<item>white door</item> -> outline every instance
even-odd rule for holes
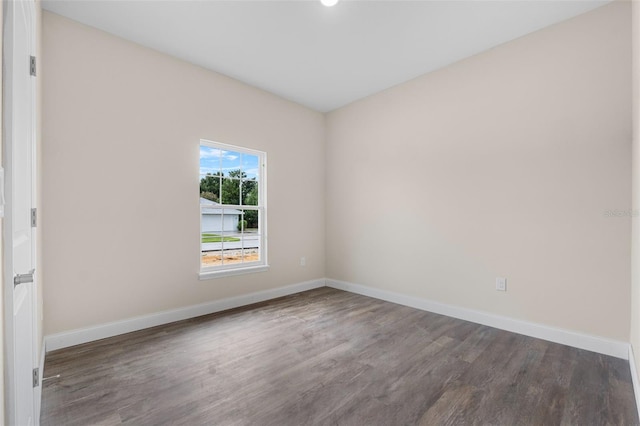
[[[6,349],[6,407],[9,424],[21,426],[33,425],[36,421],[33,375],[34,368],[38,357],[35,353],[36,322],[34,315],[36,311],[35,266],[35,234],[31,216],[35,203],[34,179],[35,163],[35,80],[31,74],[31,57],[34,53],[35,30],[34,19],[34,4],[32,0],[12,0],[3,2],[5,7],[4,32],[4,144],[3,161],[5,172],[5,191],[6,201],[4,231],[5,341]]]

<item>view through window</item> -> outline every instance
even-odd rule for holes
[[[233,270],[266,265],[265,215],[264,176],[266,156],[264,152],[203,140],[200,145],[200,197],[201,273]]]

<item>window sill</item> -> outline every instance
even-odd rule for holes
[[[264,272],[269,270],[269,265],[261,265],[257,266],[239,268],[211,271],[204,271],[199,273],[199,280],[206,280],[225,277],[239,275],[254,273]]]

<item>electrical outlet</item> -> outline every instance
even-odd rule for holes
[[[300,266],[306,266],[306,259],[305,257],[301,257],[300,260]]]
[[[506,286],[507,282],[506,278],[502,277],[498,277],[497,276],[495,285],[497,291],[502,291],[506,292]]]

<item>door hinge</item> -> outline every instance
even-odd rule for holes
[[[33,387],[35,387],[39,386],[39,368],[34,368],[33,371]]]
[[[32,269],[31,271],[25,274],[18,274],[14,276],[14,286],[15,286],[26,283],[30,283],[34,282],[34,279],[35,269]]]
[[[31,227],[36,227],[37,225],[37,210],[36,208],[32,208],[31,211]]]
[[[34,56],[30,56],[30,75],[32,76],[36,76],[36,57]]]

